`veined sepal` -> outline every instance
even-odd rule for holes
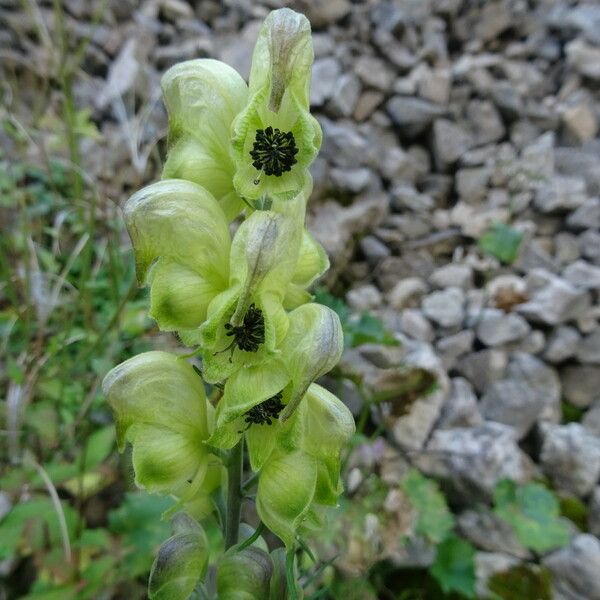
[[[151,288],[151,315],[163,330],[187,330],[198,326],[205,320],[208,306],[215,296],[226,288],[229,274],[229,256],[231,241],[226,217],[215,198],[203,188],[189,181],[177,180],[164,180],[146,187],[129,198],[124,207],[125,222],[134,248],[137,276],[140,283],[149,283]]]
[[[291,312],[289,318],[289,328],[281,349],[282,353],[292,380],[293,392],[280,416],[281,421],[288,420],[298,406],[312,382],[332,369],[338,362],[343,351],[343,332],[338,315],[328,307],[315,303],[302,305]]]
[[[317,463],[314,457],[300,451],[291,453],[273,452],[269,459],[262,469],[260,475],[256,500],[256,506],[259,516],[266,526],[280,538],[288,548],[292,546],[296,535],[311,508],[315,492],[317,480]]]
[[[273,572],[273,566],[270,556],[266,550],[255,545],[251,545],[239,551],[233,546],[220,560],[217,568],[216,585],[219,600],[266,600],[269,595],[270,580]]]
[[[232,68],[224,63],[211,59],[196,59],[176,64],[163,75],[161,82],[165,103],[169,117],[168,153],[162,176],[166,179],[173,178],[189,180],[206,188],[219,202],[229,220],[233,219],[244,206],[233,186],[234,165],[230,142],[230,131],[233,120],[244,108],[248,99],[248,88],[241,76]]]
[[[151,351],[132,358],[112,369],[104,378],[103,390],[114,413],[118,447],[122,451],[127,440],[132,444],[133,450],[132,454],[136,483],[151,492],[181,496],[189,488],[191,480],[200,488],[208,471],[209,462],[217,457],[210,457],[203,443],[209,436],[207,413],[208,409],[202,381],[189,364],[166,352]]]

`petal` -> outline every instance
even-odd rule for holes
[[[335,312],[327,307],[316,303],[301,305],[289,314],[289,328],[281,350],[294,384],[294,393],[280,417],[283,422],[289,418],[300,402],[312,382],[333,368],[339,360],[343,350],[343,334],[339,318]]]
[[[251,467],[254,472],[260,471],[270,456],[276,445],[281,425],[277,422],[270,425],[252,425],[246,433],[246,439]]]
[[[211,278],[220,283],[227,279],[230,239],[227,220],[217,201],[203,188],[193,183],[181,180],[164,180],[143,188],[127,200],[124,209],[125,222],[134,247],[138,279],[143,282],[149,266],[159,257],[166,257],[195,270],[205,278]]]
[[[309,100],[310,71],[314,57],[312,45],[310,24],[306,16],[286,8],[270,12],[261,28],[254,51],[250,76],[250,95],[268,86],[269,90],[268,106],[272,112],[278,112],[285,91],[289,88],[293,90],[294,94],[308,106]]]
[[[256,503],[258,514],[267,527],[281,539],[288,548],[293,545],[296,532],[301,525],[305,516],[308,512],[314,496],[317,474],[316,460],[311,456],[301,452],[289,453],[273,453],[263,468],[260,475]]]
[[[208,438],[206,399],[203,383],[190,364],[169,353],[157,351],[152,351],[135,356],[112,369],[105,377],[103,383],[103,391],[115,414],[118,447],[123,450],[128,429],[133,425],[147,425],[164,427],[193,439],[204,439]]]
[[[161,258],[151,271],[150,316],[156,320],[161,330],[169,331],[199,327],[205,319],[208,306],[214,297],[222,291],[217,282],[202,277],[195,271],[181,264],[168,259]]]
[[[312,301],[313,297],[310,293],[305,290],[303,286],[292,283],[290,283],[286,289],[286,293],[283,302],[283,306],[288,310],[292,310],[302,305]]]
[[[216,586],[219,600],[264,600],[268,598],[270,579],[273,572],[273,565],[269,554],[264,550],[255,546],[250,546],[238,552],[234,547],[224,555],[219,562],[216,575]]]

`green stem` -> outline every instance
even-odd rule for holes
[[[250,476],[243,484],[241,488],[243,494],[247,494],[254,486],[258,482],[259,474],[258,472]]]
[[[286,578],[287,590],[288,594],[287,596],[289,600],[299,600],[298,591],[296,581],[294,565],[295,557],[295,548],[293,547],[287,551],[286,558]]]
[[[258,526],[252,535],[242,542],[236,546],[235,551],[239,552],[246,548],[250,546],[259,538],[262,533],[264,529],[264,525],[261,521]]]
[[[227,465],[228,481],[225,532],[225,550],[237,544],[238,538],[240,520],[242,496],[241,487],[241,481],[243,469],[243,437],[231,451]]]

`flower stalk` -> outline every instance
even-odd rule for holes
[[[227,499],[225,525],[225,549],[227,550],[238,543],[242,496],[241,482],[243,471],[243,438],[239,441],[230,452],[227,463]]]

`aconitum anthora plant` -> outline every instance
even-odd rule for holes
[[[302,591],[296,580],[296,557],[306,531],[322,525],[324,507],[336,505],[341,489],[341,453],[354,431],[353,417],[341,401],[314,381],[334,367],[342,353],[343,337],[338,315],[328,308],[313,302],[308,288],[329,266],[326,254],[305,228],[305,212],[312,185],[308,169],[321,145],[321,129],[309,110],[309,86],[313,55],[310,25],[305,17],[287,8],[270,12],[258,36],[248,85],[234,69],[216,60],[200,59],[177,64],[163,75],[162,85],[169,118],[168,153],[161,180],[135,193],[124,205],[124,218],[134,249],[138,281],[150,288],[150,314],[162,330],[176,332],[182,343],[194,350],[183,356],[155,350],[133,357],[108,372],[102,387],[114,413],[119,449],[130,443],[136,484],[150,493],[173,496],[173,536],[162,545],[149,578],[150,599],[183,600],[197,591],[202,597],[265,599],[301,598]],[[201,520],[214,513],[223,530],[223,555],[209,566],[209,546]],[[239,534],[242,501],[255,500],[260,523],[254,534]],[[285,546],[270,553],[261,535],[267,527]]]

